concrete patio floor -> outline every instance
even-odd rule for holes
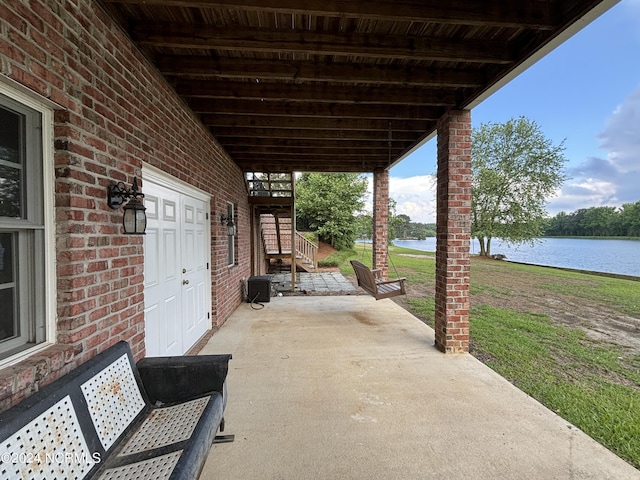
[[[434,348],[433,330],[390,300],[377,301],[367,296],[275,297],[259,311],[243,303],[200,353],[233,353],[228,376],[229,399],[226,411],[226,434],[235,434],[235,443],[213,445],[200,479],[405,479],[640,479],[640,472],[512,385],[470,355],[445,356]]]
[[[356,287],[339,272],[319,272],[315,273],[299,272],[296,275],[295,291],[300,293],[317,294],[340,293],[347,295],[360,293],[364,292]],[[271,275],[272,287],[275,291],[284,292],[289,292],[291,289],[291,272],[286,273],[278,273]]]

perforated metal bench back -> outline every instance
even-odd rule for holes
[[[83,479],[93,468],[97,459],[93,457],[82,432],[74,406],[69,395],[65,396],[10,437],[3,440],[0,446],[0,479],[18,479],[49,480],[55,478],[74,478]]]
[[[120,342],[9,410],[0,414],[0,479],[12,479],[49,480],[54,478],[83,480],[94,473],[106,457],[107,452],[134,421],[148,409],[146,399],[137,382],[128,345],[124,342]]]
[[[86,400],[88,410],[96,432],[104,449],[108,450],[118,439],[145,407],[145,402],[137,383],[130,363],[125,353],[119,358],[80,386]]]

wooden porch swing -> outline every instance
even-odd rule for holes
[[[356,274],[358,285],[370,294],[377,300],[393,297],[406,294],[405,287],[406,277],[401,277],[390,280],[384,280],[381,276],[381,269],[376,269],[372,270],[362,263],[356,260],[351,260],[350,262]]]
[[[370,294],[377,300],[393,297],[406,294],[405,285],[406,277],[400,277],[390,280],[385,280],[382,276],[382,270],[376,269],[372,270],[362,263],[356,260],[351,260],[350,262],[356,274],[358,285]],[[388,130],[388,142],[389,164],[391,164],[392,126],[390,120]],[[394,264],[393,266],[397,276],[397,271]],[[363,257],[364,255],[364,242],[363,244]],[[391,258],[387,254],[387,259]]]

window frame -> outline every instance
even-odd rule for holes
[[[14,81],[0,74],[0,103],[3,107],[20,113],[27,112],[26,119],[40,118],[39,124],[26,122],[25,127],[28,150],[25,157],[40,157],[40,162],[34,165],[23,165],[26,173],[23,197],[32,197],[34,190],[40,197],[37,202],[28,202],[22,218],[0,218],[0,232],[17,232],[14,238],[19,251],[15,253],[21,266],[15,265],[18,289],[31,291],[36,297],[36,302],[27,294],[17,295],[18,304],[26,316],[21,319],[21,337],[34,340],[31,345],[25,340],[7,343],[0,354],[6,356],[0,359],[0,368],[18,363],[22,360],[51,346],[55,342],[56,324],[55,228],[54,191],[54,173],[53,162],[54,152],[53,115],[56,104],[36,94]],[[24,262],[28,265],[28,274],[24,274]]]

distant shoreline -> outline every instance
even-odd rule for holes
[[[566,271],[586,274],[599,276],[613,278],[622,279],[640,282],[640,277],[636,276],[621,274],[588,270],[579,269],[538,264],[521,262],[516,261],[512,261],[505,259],[504,261],[515,264],[540,267],[544,268],[548,268]],[[474,255],[475,257],[479,257],[478,255]]]
[[[492,240],[491,253],[505,255],[508,261],[525,264],[556,267],[586,272],[594,272],[633,277],[640,277],[640,238],[624,237],[607,238],[601,237],[593,238],[579,237],[541,237],[530,243],[518,244],[510,244],[497,238]],[[437,241],[433,237],[422,241],[418,240],[394,240],[394,245],[401,246],[422,251],[435,251]],[[480,252],[477,243],[474,239],[470,246],[472,256]]]
[[[540,239],[544,238],[567,239],[578,239],[599,240],[599,239],[606,240],[631,240],[636,241],[640,240],[640,237],[628,236],[545,236],[541,237],[535,237]]]

